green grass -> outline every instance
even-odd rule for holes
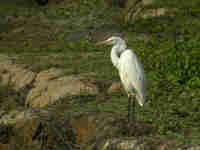
[[[200,38],[200,26],[199,15],[196,11],[198,8],[191,3],[192,7],[188,10],[183,0],[183,5],[179,5],[182,10],[174,16],[166,16],[143,20],[138,20],[130,22],[125,26],[119,26],[117,30],[126,32],[128,40],[128,46],[134,50],[143,64],[147,75],[148,84],[147,95],[147,102],[143,108],[137,107],[137,119],[150,123],[157,129],[155,134],[163,135],[189,143],[196,143],[200,144],[199,140],[200,136],[200,111],[199,107],[200,103],[200,94],[199,90],[200,86],[200,46],[199,42]],[[18,16],[23,16],[22,22],[20,21],[1,32],[0,53],[12,56],[17,56],[16,63],[26,64],[30,70],[37,72],[54,67],[59,68],[66,72],[66,75],[88,73],[87,79],[93,78],[104,86],[100,95],[79,97],[72,99],[71,105],[75,111],[94,109],[101,112],[107,112],[120,113],[126,116],[127,110],[127,99],[125,94],[119,93],[107,96],[105,88],[109,86],[113,81],[119,81],[118,71],[112,65],[110,59],[110,47],[99,47],[95,46],[95,41],[89,41],[86,35],[78,31],[90,31],[90,26],[102,30],[100,25],[115,23],[109,20],[109,16],[115,14],[112,9],[101,12],[102,8],[98,11],[97,6],[92,2],[86,1],[79,8],[74,2],[66,8],[62,5],[58,5],[58,7],[47,7],[41,8],[36,5],[28,11],[27,8],[7,5],[10,7],[0,7],[1,16],[6,16],[6,12],[10,12],[10,8],[14,7]],[[41,20],[36,22],[41,13],[50,21],[46,25]],[[67,19],[71,20],[60,25],[55,24],[55,19]],[[159,2],[153,7],[163,6],[165,1]],[[12,31],[21,27],[24,29],[18,33]],[[139,37],[143,35],[147,36],[149,40],[143,40]],[[168,0],[166,6],[176,5],[177,1],[168,4]],[[92,10],[93,13],[88,20],[89,14]],[[92,71],[95,75],[89,75]],[[26,23],[22,23],[25,19]],[[37,24],[37,29],[34,25]]]

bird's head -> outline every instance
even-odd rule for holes
[[[109,45],[113,45],[117,44],[124,43],[124,40],[119,37],[115,36],[113,36],[109,38],[108,39],[97,43],[96,45],[105,45],[103,44]]]

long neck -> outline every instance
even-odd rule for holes
[[[120,56],[123,52],[124,51],[126,50],[126,46],[125,41],[124,43],[120,43],[116,44],[112,47],[111,54],[111,60],[113,64],[116,68],[118,68],[118,64],[119,62]]]

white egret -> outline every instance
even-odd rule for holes
[[[145,103],[146,89],[146,81],[143,67],[142,67],[141,63],[134,52],[130,49],[127,49],[127,47],[125,41],[119,37],[113,36],[102,42],[99,42],[95,45],[100,45],[104,44],[113,45],[112,49],[111,50],[111,60],[114,66],[118,69],[121,81],[125,90],[127,93],[129,101],[128,104],[128,122],[131,122],[134,118],[135,120],[135,101],[131,98],[134,98],[134,96],[141,107]]]

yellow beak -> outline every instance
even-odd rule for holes
[[[95,44],[97,45],[103,45],[108,43],[110,41],[104,40],[106,41],[102,41]]]

